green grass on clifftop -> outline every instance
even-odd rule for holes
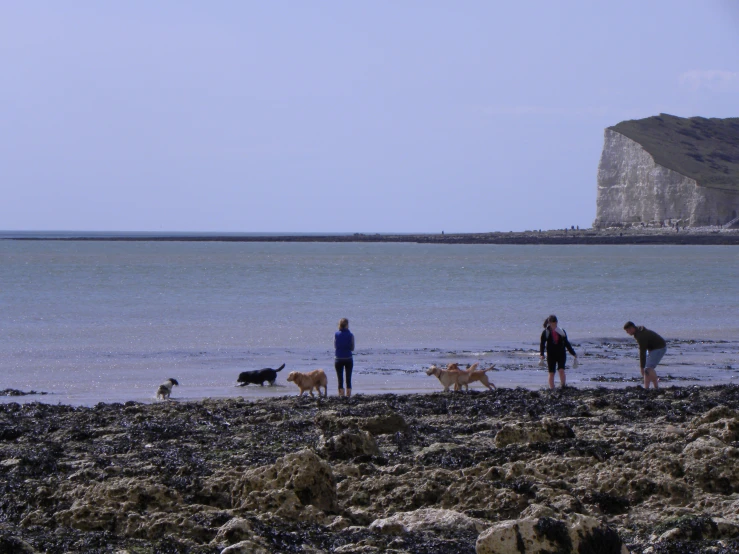
[[[609,128],[640,144],[654,159],[656,163],[695,180],[701,186],[739,192],[739,118],[704,118],[700,117],[682,118],[667,114],[637,120],[623,121]]]

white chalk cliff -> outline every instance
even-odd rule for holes
[[[685,118],[663,113],[649,118],[623,121],[606,129],[604,146],[598,169],[597,211],[594,227],[645,224],[651,225],[676,224],[683,226],[725,225],[739,222],[739,118],[713,118],[695,117]]]
[[[721,225],[736,217],[739,210],[739,193],[701,186],[693,179],[657,164],[652,156],[638,143],[611,129],[606,129],[604,146],[598,169],[597,209],[594,227],[605,227],[623,224],[656,224],[669,222],[692,226]]]

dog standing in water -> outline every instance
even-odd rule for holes
[[[441,369],[434,365],[430,366],[426,373],[429,376],[433,375],[437,377],[446,392],[453,384],[455,392],[463,387],[468,390],[469,383],[478,381],[490,390],[497,388],[487,377],[486,372],[495,368],[495,366],[482,370],[478,370],[478,363],[473,364],[470,368],[465,370],[461,369],[457,363],[449,363],[446,369]]]
[[[273,386],[277,378],[277,372],[281,371],[285,366],[284,362],[281,366],[275,369],[271,368],[265,368],[257,370],[247,371],[241,372],[237,380],[238,386],[245,386],[249,384],[258,384],[263,387],[265,381],[269,382],[270,386]]]
[[[169,399],[170,397],[173,386],[178,386],[179,384],[177,380],[173,378],[169,378],[159,386],[157,391],[156,398],[162,400]]]

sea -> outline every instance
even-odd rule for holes
[[[544,317],[555,313],[579,355],[580,367],[567,369],[568,385],[579,387],[626,387],[640,384],[637,343],[622,330],[627,319],[659,332],[668,342],[668,352],[658,368],[661,387],[739,383],[739,249],[735,246],[569,245],[458,245],[395,243],[254,242],[109,240],[102,234],[91,240],[15,240],[0,233],[0,388],[33,393],[23,396],[0,396],[0,402],[40,402],[92,407],[100,402],[154,402],[157,385],[171,376],[181,384],[171,393],[174,401],[238,397],[250,399],[297,394],[297,388],[285,381],[289,372],[323,368],[329,377],[329,395],[336,395],[336,377],[333,368],[333,336],[340,318],[347,317],[356,342],[353,394],[428,393],[441,391],[441,384],[425,371],[432,365],[480,363],[497,387],[546,388],[547,372],[538,367],[540,338]],[[239,372],[286,364],[274,386],[235,386]],[[19,238],[45,238],[29,232]],[[486,391],[478,382],[470,390]]]

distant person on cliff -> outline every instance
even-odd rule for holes
[[[335,367],[338,383],[338,393],[340,397],[351,397],[352,384],[351,380],[353,367],[353,353],[355,346],[355,341],[354,336],[348,328],[349,322],[347,318],[342,318],[339,322],[337,331],[334,338],[335,358]],[[346,375],[346,392],[344,388],[344,372]]]
[[[566,361],[566,354],[568,350],[577,362],[577,356],[568,339],[566,332],[558,326],[558,318],[554,315],[550,315],[544,322],[544,330],[541,335],[540,346],[540,360],[543,362],[546,353],[546,358],[549,374],[549,387],[552,391],[555,387],[554,380],[555,372],[558,371],[561,388],[565,389],[566,383],[565,367]]]
[[[664,339],[655,332],[648,329],[643,326],[636,326],[633,322],[629,321],[624,325],[624,330],[631,336],[635,338],[639,347],[640,371],[644,381],[644,388],[648,389],[651,382],[656,390],[658,387],[658,378],[656,372],[656,367],[659,363],[666,352],[666,343]]]

